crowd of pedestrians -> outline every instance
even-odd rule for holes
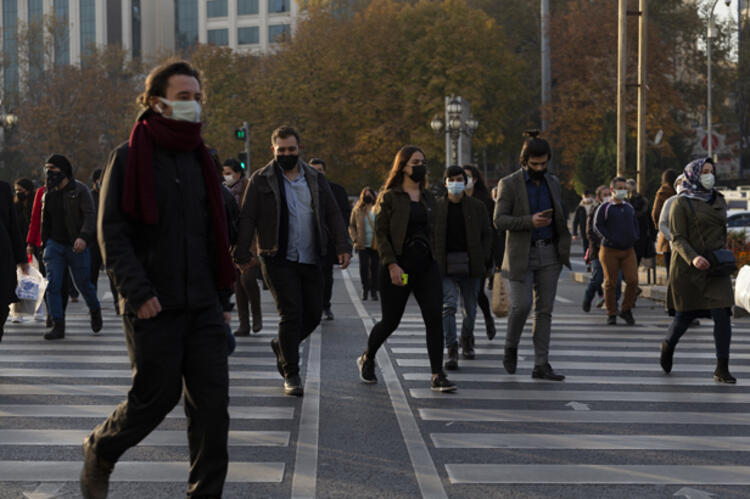
[[[279,126],[269,137],[273,159],[249,176],[238,160],[220,161],[219,153],[205,145],[201,129],[202,75],[187,62],[170,62],[153,69],[138,100],[142,108],[127,142],[113,151],[105,167],[92,175],[90,188],[76,179],[67,157],[53,153],[44,163],[45,184],[38,189],[30,179],[0,184],[0,334],[16,297],[17,273],[28,275],[32,260],[49,282],[40,318],[49,321],[45,340],[64,340],[67,298],[75,287],[86,302],[94,335],[102,330],[102,313],[96,287],[102,268],[106,269],[117,314],[121,314],[133,375],[127,398],[84,440],[81,488],[84,498],[106,498],[109,478],[119,458],[154,430],[184,395],[190,453],[188,497],[220,497],[228,467],[228,359],[236,339],[262,330],[260,279],[270,292],[279,315],[278,333],[270,342],[285,395],[302,396],[304,384],[300,376],[300,345],[322,321],[335,319],[331,303],[334,264],[347,269],[353,249],[358,253],[362,300],[379,301],[381,313],[356,364],[363,383],[376,384],[377,351],[401,323],[410,295],[414,295],[422,316],[433,392],[452,392],[458,389],[445,373],[475,358],[475,318],[479,306],[491,341],[497,334],[484,281],[499,271],[508,282],[509,306],[502,365],[508,374],[516,374],[520,341],[527,319],[532,315],[533,378],[555,381],[566,379],[549,364],[553,310],[562,266],[570,267],[571,241],[580,239],[592,276],[584,294],[583,311],[590,312],[596,294],[601,296],[611,326],[620,318],[632,327],[640,261],[663,253],[668,275],[667,308],[674,317],[661,346],[659,361],[665,373],[670,373],[679,339],[698,318],[713,318],[717,360],[714,380],[734,384],[728,367],[731,335],[730,310],[733,300],[730,265],[722,259],[726,241],[726,201],[714,187],[717,172],[710,158],[691,162],[681,175],[666,170],[653,207],[628,179],[616,177],[593,192],[584,191],[569,228],[560,180],[547,170],[553,155],[550,143],[530,131],[519,158],[521,168],[501,179],[492,192],[475,166],[448,165],[437,189],[428,186],[425,153],[411,144],[398,150],[381,190],[363,187],[352,209],[344,188],[327,179],[324,159],[303,160],[300,132],[289,126]],[[228,328],[235,305],[240,326],[232,333]],[[459,329],[456,316],[460,307],[463,318]]]

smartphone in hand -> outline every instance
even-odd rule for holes
[[[551,208],[550,209],[544,210],[541,212],[541,216],[548,219],[552,219],[553,217],[554,210]]]

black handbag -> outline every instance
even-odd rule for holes
[[[468,252],[448,252],[446,255],[446,276],[455,277],[468,277],[470,274],[470,262]]]
[[[717,277],[725,277],[733,275],[738,270],[736,257],[732,251],[726,248],[722,248],[706,252],[706,247],[695,210],[689,198],[686,198],[692,213],[695,219],[698,232],[704,251],[704,257],[710,262],[709,275]]]

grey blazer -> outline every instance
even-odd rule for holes
[[[529,256],[533,227],[523,169],[518,170],[501,179],[498,184],[498,198],[494,212],[493,221],[497,230],[507,231],[504,257],[501,269],[503,276],[511,280],[521,280],[525,279],[529,263]],[[544,177],[552,197],[554,212],[554,225],[556,233],[555,244],[560,262],[570,268],[570,256],[571,236],[567,226],[567,217],[562,202],[561,186],[557,177],[549,173]]]

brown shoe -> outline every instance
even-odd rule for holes
[[[115,464],[97,457],[90,443],[90,436],[83,443],[84,465],[80,477],[80,486],[82,494],[85,499],[106,499],[108,492],[109,478]]]

